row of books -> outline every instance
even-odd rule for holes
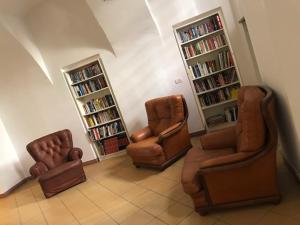
[[[206,38],[206,39],[195,42],[183,47],[183,50],[185,58],[188,59],[195,56],[199,55],[218,48],[222,47],[222,46],[226,45],[226,39],[224,34],[223,33],[221,34]]]
[[[203,63],[198,62],[192,65],[189,65],[189,69],[194,78],[198,78],[204,76],[205,76],[223,69],[225,69],[224,67],[225,63],[228,67],[226,67],[226,68],[230,67],[234,65],[233,62],[230,51],[224,51],[219,53],[217,58],[215,59],[206,61]],[[227,56],[228,54],[228,57],[224,57]]]
[[[110,93],[109,95],[106,95],[100,98],[93,99],[87,102],[83,105],[83,108],[86,114],[88,113],[92,113],[110,106],[113,106],[114,104],[114,100]]]
[[[96,78],[98,79],[89,80],[86,82],[78,84],[74,86],[73,87],[78,97],[94,92],[103,88],[107,87],[107,84],[105,79],[102,75],[101,77]]]
[[[233,122],[237,120],[238,114],[238,110],[237,106],[232,106],[230,107],[226,107],[224,110],[224,114],[222,113],[214,115],[212,115],[207,118],[206,117],[206,121],[209,127],[213,127],[213,126],[227,122]]]
[[[238,80],[235,69],[229,73],[225,73],[225,72],[217,74],[206,79],[194,81],[194,85],[197,93],[205,91],[219,87],[235,82]]]
[[[225,117],[227,122],[232,122],[237,120],[238,116],[238,110],[237,106],[231,106],[233,107],[228,107],[224,109]]]
[[[110,124],[108,124],[104,126],[93,128],[89,131],[89,134],[92,140],[93,141],[97,141],[104,138],[111,136],[120,132],[124,131],[123,125],[122,125],[121,121],[117,121]]]
[[[182,43],[189,41],[202,36],[203,35],[210,33],[223,28],[221,20],[219,15],[218,14],[211,16],[208,20],[198,25],[194,25],[186,30],[178,32],[181,39]]]
[[[99,125],[103,123],[108,122],[115,119],[119,118],[119,115],[116,109],[117,108],[111,108],[105,111],[99,112],[97,114],[93,114],[87,117],[86,118],[87,123],[89,127],[96,126],[94,125]]]
[[[218,59],[220,67],[220,69],[224,69],[229,67],[234,66],[234,62],[232,56],[232,55],[229,50],[222,52],[221,51],[218,55]]]
[[[70,74],[70,78],[73,83],[74,83],[78,82],[83,81],[88,78],[95,76],[102,73],[102,71],[98,63],[96,63],[86,68],[79,70],[74,71],[76,72],[71,72]]]
[[[199,99],[202,106],[208,106],[228,100],[232,99],[236,99],[238,87],[234,86],[232,87],[227,87],[223,89],[217,90],[218,91],[208,93],[200,96]]]
[[[102,153],[106,155],[111,154],[117,152],[120,150],[124,149],[129,143],[128,138],[126,136],[116,137],[118,136],[110,138],[104,140],[103,143],[103,150],[105,151]]]

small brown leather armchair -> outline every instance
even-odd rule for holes
[[[277,130],[274,109],[274,98],[270,89],[251,86],[246,86],[239,89],[238,100],[238,121],[236,126],[207,134],[201,137],[202,149],[194,148],[189,151],[185,159],[181,181],[185,192],[190,195],[194,203],[196,211],[203,215],[213,209],[237,206],[248,204],[267,202],[279,203],[280,199],[280,195],[277,183],[276,160],[277,136]]]
[[[32,142],[27,145],[27,150],[36,162],[37,163],[30,168],[30,174],[34,177],[38,177],[42,189],[46,198],[48,198],[54,195],[86,180],[85,174],[83,170],[81,159],[83,154],[81,149],[77,148],[73,148],[72,136],[70,131],[66,129],[48,135],[40,138]]]
[[[131,157],[135,166],[138,167],[149,167],[163,170],[174,162],[179,158],[186,153],[187,150],[191,148],[190,137],[188,131],[187,119],[188,117],[188,112],[185,99],[180,95],[163,97],[147,101],[145,104],[148,120],[148,126],[132,134],[131,139],[133,143],[127,147],[128,153]]]

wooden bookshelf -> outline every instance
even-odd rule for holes
[[[186,71],[197,103],[198,109],[206,129],[212,130],[234,125],[237,118],[236,103],[237,91],[242,84],[239,72],[228,35],[226,25],[221,8],[218,8],[205,13],[188,19],[173,26],[175,36]]]
[[[128,133],[110,83],[101,59],[99,55],[93,56],[75,63],[64,68],[63,72],[66,83],[74,101],[81,119],[84,126],[84,130],[88,137],[99,160],[121,155],[125,153],[126,147],[129,143]]]

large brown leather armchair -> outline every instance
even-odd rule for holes
[[[81,149],[77,148],[73,148],[72,136],[70,131],[66,129],[48,135],[40,138],[28,144],[26,148],[36,162],[37,163],[30,168],[30,174],[34,177],[38,177],[39,182],[46,198],[48,198],[54,195],[86,180],[85,174],[83,170],[81,159],[83,154]]]
[[[189,151],[185,159],[181,181],[185,192],[190,195],[194,203],[196,211],[203,215],[213,209],[237,206],[248,204],[267,202],[271,202],[276,203],[280,201],[280,195],[277,183],[276,161],[277,133],[276,121],[274,113],[274,98],[272,92],[269,88],[263,88],[250,86],[239,89],[238,102],[238,121],[236,126],[207,134],[201,137],[202,149],[194,148]]]
[[[187,119],[188,117],[188,112],[185,99],[180,95],[163,97],[147,101],[145,104],[148,120],[148,126],[132,134],[131,139],[133,143],[127,147],[128,153],[131,157],[135,166],[138,167],[142,166],[145,167],[149,167],[163,170],[174,162],[180,157],[185,154],[187,150],[191,147],[190,138],[188,131]]]

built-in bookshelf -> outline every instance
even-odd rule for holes
[[[191,18],[181,22],[173,26],[176,39],[183,61],[201,116],[206,129],[210,130],[214,129],[223,128],[235,124],[237,117],[237,112],[236,108],[237,92],[241,85],[241,81],[235,58],[232,49],[221,8],[216,9],[208,12]]]
[[[66,82],[70,91],[79,113],[84,126],[84,129],[88,137],[99,160],[125,153],[126,148],[129,143],[128,133],[119,108],[111,86],[104,68],[103,64],[99,55],[96,55],[73,64],[64,68],[63,71]]]

